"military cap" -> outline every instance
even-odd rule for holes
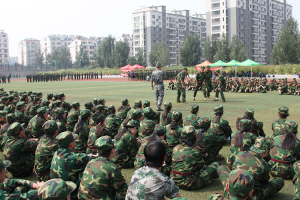
[[[75,107],[80,106],[80,103],[78,102],[73,102],[72,105],[74,109]]]
[[[0,88],[0,91],[4,91],[4,89],[2,88]]]
[[[278,113],[283,114],[281,115],[285,115],[289,114],[289,108],[284,106],[283,106],[278,109]]]
[[[8,95],[5,91],[3,95],[3,96],[8,97]]]
[[[5,111],[0,111],[0,117],[6,118],[7,112]]]
[[[211,123],[211,121],[209,117],[201,117],[198,121],[200,127],[203,128],[209,128]]]
[[[101,104],[95,106],[96,110],[101,111],[105,109],[105,108],[106,107]]]
[[[60,95],[59,93],[57,97],[60,99],[66,95],[64,93],[60,93]]]
[[[2,171],[2,169],[9,167],[11,164],[12,163],[8,160],[2,160],[0,157],[0,171]]]
[[[270,149],[271,142],[269,138],[262,137],[258,137],[255,142],[250,149],[252,151],[258,153],[263,153]]]
[[[58,200],[67,199],[68,195],[74,191],[76,189],[77,185],[74,183],[70,181],[65,181],[61,179],[52,179],[46,182],[39,188],[38,193],[39,198],[45,200]]]
[[[9,99],[5,96],[3,97],[2,97],[1,101],[4,102],[2,101],[7,101]]]
[[[58,126],[56,122],[53,120],[48,120],[50,121],[46,121],[43,125],[42,128],[45,134],[53,134],[57,129],[58,131]]]
[[[99,99],[95,98],[93,100],[94,105],[98,105],[98,100]]]
[[[6,118],[7,122],[11,123],[11,122],[15,121],[15,114],[14,113],[10,113],[6,115]]]
[[[257,122],[257,127],[260,129],[264,128],[263,127],[263,122]]]
[[[63,108],[57,108],[54,110],[54,114],[57,116],[63,115],[65,112]]]
[[[14,124],[11,124],[7,131],[9,135],[14,136],[18,136],[19,132],[23,129],[20,123],[16,122],[12,123]]]
[[[217,114],[223,112],[223,106],[221,105],[217,105],[219,106],[214,107],[214,113]]]
[[[126,99],[122,99],[121,101],[122,105],[127,105],[128,103],[128,99],[124,98]]]
[[[23,107],[25,106],[25,102],[23,101],[21,101],[17,103],[16,108],[18,110],[19,110]]]
[[[34,102],[40,101],[40,98],[38,97],[34,97]]]
[[[37,110],[37,114],[40,114],[48,112],[47,111],[45,107],[42,107]]]
[[[103,136],[101,137],[96,140],[94,145],[99,152],[104,152],[110,150],[114,147],[114,144],[111,138],[109,137],[111,136]]]
[[[190,107],[191,112],[195,113],[199,110],[199,106],[197,105],[191,105],[191,109]]]
[[[98,98],[98,103],[103,105],[104,102],[106,102],[104,98],[100,98],[99,100]]]
[[[36,93],[38,92],[33,91],[32,94],[36,96]]]
[[[152,108],[148,107],[143,110],[144,114],[145,117],[149,117],[153,115],[154,114],[154,110],[153,112]]]
[[[172,103],[170,102],[166,102],[165,101],[164,106],[166,109],[170,109],[172,107]]]
[[[251,120],[247,119],[241,119],[239,122],[239,126],[245,130],[243,131],[247,131],[251,129]]]
[[[27,95],[28,94],[29,97],[32,93],[32,91],[28,91]]]
[[[14,99],[14,95],[9,95],[8,98],[9,102],[10,101]]]
[[[139,118],[143,116],[143,113],[139,110],[134,110],[132,114],[131,115],[132,119],[133,119],[137,120],[135,119]]]
[[[157,63],[156,66],[157,67],[159,67],[160,66],[161,68],[161,63]]]
[[[183,70],[189,70],[187,68],[183,68]]]
[[[42,95],[42,92],[37,92],[36,96],[37,95],[38,96]]]
[[[146,108],[146,107],[150,107],[150,101],[146,100],[143,102],[143,107]]]
[[[160,131],[164,133],[165,135],[166,131],[166,127],[160,124],[157,124],[154,129],[154,131],[157,130],[155,131]]]
[[[83,119],[85,119],[89,117],[90,115],[91,117],[91,111],[87,109],[83,109],[85,110],[81,110],[80,113],[80,117]]]
[[[182,119],[182,113],[177,111],[173,111],[172,116],[173,120],[177,121],[181,119]]]
[[[181,137],[187,139],[195,139],[196,136],[195,129],[193,126],[185,126],[184,128],[183,126],[182,133]]]
[[[142,105],[142,104],[141,100],[136,100],[138,101],[135,101],[134,105],[137,106],[141,107]]]
[[[48,93],[47,96],[48,99],[52,99],[53,98],[53,94],[52,93]]]
[[[58,107],[62,104],[62,101],[60,100],[56,100],[55,104],[57,108]]]
[[[91,118],[94,122],[99,120],[101,116],[102,115],[97,114],[93,114],[91,117]]]
[[[93,107],[93,103],[92,102],[89,102],[85,103],[85,108],[88,109],[89,109]]]
[[[15,92],[12,90],[8,92],[11,94]]]
[[[56,136],[57,141],[60,147],[68,147],[71,142],[73,142],[78,135],[77,134],[73,134],[69,131],[64,131],[66,132],[63,132]]]
[[[108,105],[108,111],[110,112],[114,109],[115,109],[114,105],[110,105],[109,107]]]
[[[294,133],[297,133],[298,123],[294,121],[286,121],[285,124],[285,129]]]
[[[138,121],[131,119],[133,120],[131,120],[124,126],[129,127],[135,127],[139,128],[140,124]]]
[[[254,110],[250,108],[247,108],[245,111],[245,115],[249,117],[253,117],[254,115]]]
[[[228,183],[229,191],[232,196],[237,197],[243,199],[250,193],[254,186],[254,179],[253,175],[249,171],[242,169],[236,169],[238,170],[233,170],[229,175],[228,179]]]

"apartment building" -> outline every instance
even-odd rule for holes
[[[0,30],[0,64],[9,63],[9,45],[8,34],[6,33],[2,30]]]
[[[138,52],[139,48],[143,48],[148,61],[148,56],[154,44],[159,44],[160,42],[164,42],[170,50],[170,66],[179,65],[179,49],[183,46],[185,38],[189,34],[195,34],[197,33],[201,41],[201,47],[204,48],[204,44],[206,36],[206,19],[205,15],[190,15],[190,10],[181,10],[167,11],[165,6],[153,6],[149,7],[142,7],[134,12],[132,16],[133,38],[133,56]]]
[[[120,37],[115,38],[115,43],[119,41],[127,41],[128,44],[130,49],[129,53],[129,57],[130,57],[134,56],[133,47],[133,38],[131,34],[124,34]]]
[[[236,35],[244,44],[248,54],[248,58],[263,64],[270,64],[270,58],[272,50],[280,31],[284,25],[286,21],[292,17],[292,5],[287,4],[286,0],[206,0],[207,35],[219,37],[224,33],[226,34],[230,42],[233,35]]]
[[[23,40],[18,43],[18,64],[25,66],[34,66],[35,64],[35,57],[36,53],[40,48],[40,41],[36,39],[32,38],[28,38]]]

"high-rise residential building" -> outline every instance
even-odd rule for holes
[[[28,38],[23,40],[18,43],[18,62],[20,65],[27,66],[35,66],[35,56],[37,51],[40,50],[40,41],[36,39],[30,38]]]
[[[170,50],[170,66],[179,65],[179,49],[183,46],[185,38],[189,34],[195,34],[197,33],[201,41],[201,48],[204,48],[204,44],[206,36],[206,19],[205,15],[190,15],[189,10],[181,10],[167,11],[165,6],[153,6],[149,7],[142,7],[134,12],[132,17],[133,37],[133,53],[135,56],[140,48],[144,48],[144,52],[148,61],[148,56],[154,44],[159,44],[160,42],[164,42]]]
[[[133,38],[131,34],[124,34],[120,37],[115,38],[115,42],[121,41],[125,42],[123,41],[127,41],[128,44],[130,49],[129,53],[129,57],[130,57],[134,56],[133,51]]]
[[[272,49],[275,44],[280,31],[284,25],[286,21],[292,17],[292,5],[287,4],[286,0],[206,0],[207,36],[213,36],[220,37],[223,33],[226,34],[230,42],[233,35],[235,35],[244,43],[249,59],[265,64],[270,64],[270,57]]]
[[[9,45],[8,34],[6,33],[2,30],[0,30],[0,64],[5,63],[9,63]]]

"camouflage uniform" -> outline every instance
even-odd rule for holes
[[[209,66],[205,69],[204,74],[204,76],[205,86],[203,90],[204,99],[205,98],[210,98],[210,93],[212,90],[211,77],[212,79],[212,71],[211,73],[210,68]]]
[[[79,122],[77,122],[74,128],[73,133],[76,134],[74,133],[78,134],[78,137],[76,137],[76,147],[75,149],[80,152],[85,153],[87,149],[87,142],[89,134],[90,128],[89,124],[83,120],[82,121],[82,117],[84,119],[91,115],[91,114],[90,110],[85,109],[80,112],[80,118]],[[81,120],[82,124],[83,122],[82,126],[83,126],[81,131],[78,133],[76,133],[76,129]]]
[[[116,115],[117,116],[121,119],[124,120],[126,117],[128,112],[131,108],[128,104],[128,99],[122,99],[121,101],[123,108],[121,110],[120,109]]]
[[[21,109],[21,108],[25,107],[25,102],[23,101],[21,101],[17,103],[16,108],[15,117],[16,115],[16,121],[20,123],[21,124],[25,123],[24,124],[24,127],[27,127],[28,123],[29,122],[31,118],[30,117],[26,115],[24,111],[20,111]]]
[[[197,81],[195,90],[194,91],[193,97],[195,97],[192,99],[196,99],[195,98],[197,94],[198,90],[202,88],[202,84],[204,79],[204,72],[202,71],[198,72],[196,74],[196,81]],[[201,67],[202,69],[203,71],[205,67]]]
[[[96,134],[96,131],[97,127],[98,126],[104,126],[102,125],[93,126],[90,129],[89,135],[87,143],[88,144],[87,148],[88,147],[86,152],[87,154],[90,153],[96,154],[97,152],[97,150],[95,146],[95,142],[98,138]],[[104,127],[105,131],[105,134],[102,136],[108,136],[112,137],[112,135],[109,130]]]
[[[218,123],[215,123],[216,119],[212,119],[211,121],[210,132],[213,134],[218,136],[227,138],[231,136],[232,132],[232,130],[230,126],[228,121],[223,119],[220,116],[220,119]],[[214,108],[214,113],[217,114],[222,112],[223,114],[223,106],[221,105],[219,105]]]
[[[216,95],[215,93],[216,100],[218,100],[219,92],[221,96],[223,102],[225,102],[225,98],[224,93],[226,85],[226,80],[225,80],[223,75],[221,73],[220,75],[220,70],[218,69],[219,70],[215,71],[219,73],[219,86],[216,90]]]
[[[152,134],[156,124],[158,123],[154,120],[154,118],[155,112],[149,107],[148,107],[144,109],[144,119],[140,122],[139,135],[139,136],[142,140],[143,138]]]
[[[37,147],[35,153],[35,172],[39,181],[46,181],[50,179],[50,171],[51,161],[53,157],[53,155],[58,148],[58,144],[55,138],[51,137],[57,129],[58,131],[58,126],[56,122],[52,120],[49,120],[51,121],[47,121],[43,126],[43,129],[45,133],[40,139]]]
[[[28,140],[24,138],[20,138],[18,135],[22,130],[24,131],[20,123],[16,122],[9,127],[8,132],[10,136],[6,143],[4,148],[3,153],[5,160],[7,160],[11,161],[11,165],[7,168],[11,173],[13,176],[17,176],[22,177],[29,176],[33,172],[34,162],[34,152],[36,148],[38,143],[34,141],[28,141]],[[24,133],[24,137],[25,137],[25,131]]]
[[[299,200],[300,198],[300,161],[298,161],[294,163],[293,168],[295,175],[293,178],[292,184],[293,183],[295,187],[295,198],[292,200]]]
[[[155,84],[154,89],[155,87],[155,100],[157,109],[158,111],[159,109],[160,111],[164,96],[164,84],[163,82],[165,78],[166,80],[166,76],[165,74],[162,70],[156,69],[156,70],[152,72],[151,78],[151,82],[154,82]]]
[[[27,131],[29,132],[30,137],[34,137],[38,138],[42,136],[43,135],[42,128],[43,124],[47,121],[42,115],[47,112],[45,108],[43,107],[38,109],[38,114],[33,117],[29,122],[27,127]],[[41,120],[37,120],[40,116]]]
[[[172,166],[171,177],[179,188],[187,190],[197,190],[204,187],[207,183],[211,180],[212,176],[216,174],[216,171],[220,164],[215,162],[208,166],[205,166],[205,163],[202,157],[202,152],[199,148],[191,146],[186,145],[185,143],[181,143],[175,147],[173,151],[172,162]],[[183,128],[181,137],[185,139],[194,139],[196,136],[194,127],[190,126],[187,126]]]
[[[163,120],[162,114],[160,117],[160,124],[165,126],[171,123],[172,123],[173,119],[172,121],[172,113],[170,112],[169,111]],[[164,108],[167,109],[173,108],[172,107],[172,103],[170,102],[165,102],[164,104]]]
[[[63,200],[68,198],[67,197],[77,188],[76,184],[70,181],[65,181],[61,179],[52,179],[46,182],[39,188],[38,193],[39,198],[45,200],[50,200],[59,199]]]
[[[127,118],[131,117],[131,115],[132,115],[134,111],[138,110],[142,112],[143,111],[142,107],[142,103],[141,100],[137,100],[136,102],[135,100],[134,107],[135,108],[131,108],[127,113]]]
[[[7,123],[6,123],[2,126],[1,127],[0,131],[2,134],[1,136],[0,134],[0,138],[1,150],[3,150],[5,146],[6,142],[8,139],[9,138],[8,131],[6,131],[4,132],[5,129],[4,128],[5,126],[9,126],[7,127],[9,128],[11,124],[15,122],[15,115],[14,113],[10,113],[6,115],[6,119]]]
[[[78,195],[78,199],[124,199],[128,186],[126,183],[126,181],[121,172],[121,168],[117,165],[113,163],[106,157],[99,156],[88,163],[83,173],[83,177],[81,180]],[[114,144],[109,136],[103,136],[96,140],[95,145],[99,153],[108,151],[113,148],[114,148]]]
[[[196,129],[199,129],[198,119],[199,121],[200,117],[199,117],[195,114],[189,114],[191,115],[187,115],[183,120],[183,126],[192,126]],[[195,113],[199,110],[199,106],[197,105],[191,105],[191,110],[190,108],[191,113]]]
[[[182,93],[182,102],[186,102],[186,93],[185,88],[181,85],[185,82],[184,81],[186,75],[183,71],[179,73],[176,77],[177,83],[176,81],[177,91],[177,102],[180,102],[180,97]]]
[[[104,123],[106,128],[111,132],[114,137],[118,132],[118,130],[121,124],[122,120],[120,118],[113,114],[109,114],[111,115],[107,116]],[[110,105],[108,109],[114,109],[114,106],[112,105]]]
[[[56,119],[55,121],[57,124],[59,128],[59,133],[67,131],[66,126],[63,120],[64,119]],[[65,112],[63,108],[56,108],[54,111],[54,115],[57,116],[62,116]]]
[[[80,114],[80,110],[76,110],[74,107],[80,106],[79,102],[74,102],[72,105],[73,107],[68,114],[67,119],[67,124],[66,126],[67,130],[73,132],[73,130],[75,126],[75,125],[78,121]]]
[[[278,135],[282,135],[284,134],[284,130],[286,119],[282,118],[277,119],[276,121],[272,122],[272,127],[273,133],[272,138],[274,138],[278,136]],[[288,110],[288,108],[283,106],[279,108],[278,113],[282,114],[283,115],[288,115],[289,108]]]
[[[169,147],[173,148],[180,143],[179,140],[181,136],[182,128],[182,127],[177,124],[175,129],[173,129],[172,130],[171,125],[167,125],[166,128],[166,140],[168,144]],[[173,121],[174,120],[178,120],[182,119],[182,113],[180,112],[174,111],[172,114]]]

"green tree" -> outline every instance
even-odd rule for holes
[[[80,68],[85,67],[83,66],[89,65],[89,58],[87,54],[87,53],[86,49],[85,51],[83,45],[80,45],[79,49],[80,50],[76,52],[76,64],[79,65]]]
[[[51,55],[49,52],[46,56],[45,60],[46,68],[49,68],[50,70],[52,63],[51,59]]]
[[[157,47],[157,52],[156,59],[157,57],[157,62],[161,63],[162,67],[168,66],[170,63],[170,51],[169,49],[164,42],[160,42],[160,43]],[[144,64],[143,66],[145,66]]]
[[[118,41],[115,46],[115,66],[120,67],[127,65],[127,63],[128,61],[130,48],[126,39],[123,43],[123,41]]]
[[[104,64],[102,58],[102,47],[100,42],[98,45],[97,52],[96,50],[93,54],[93,58],[95,59],[96,65],[102,68],[104,68]]]
[[[231,42],[229,46],[230,52],[230,60],[235,60],[241,62],[245,61],[247,58],[247,53],[245,51],[245,47],[241,40],[238,39],[236,35],[233,35]]]
[[[152,44],[152,47],[150,52],[149,53],[149,57],[148,55],[149,59],[149,62],[150,66],[155,67],[158,62],[158,57],[157,59],[158,55],[157,57],[157,51],[158,45],[154,44]]]
[[[227,36],[223,33],[221,38],[217,40],[217,49],[216,53],[214,57],[214,62],[216,62],[220,60],[222,60],[224,62],[229,62],[230,60],[230,53],[229,42]]]
[[[139,48],[138,52],[135,57],[136,57],[136,64],[138,64],[142,66],[147,66],[147,62],[144,54],[144,50],[143,48]]]
[[[62,46],[60,50],[59,48],[59,55],[58,62],[60,66],[60,67],[64,67],[66,69],[68,64],[70,64],[72,62],[71,59],[72,58],[70,53],[70,49],[68,47],[64,46],[63,47]]]
[[[112,68],[114,67],[115,49],[115,45],[114,44],[115,38],[113,38],[110,34],[109,36],[105,38],[101,44],[101,56],[102,62],[103,62],[105,67]]]
[[[137,61],[135,57],[134,56],[130,56],[132,57],[129,57],[128,62],[128,64],[132,66],[138,63],[137,62]]]
[[[210,62],[213,62],[214,61],[214,57],[217,51],[217,37],[214,37],[210,38],[209,35],[206,39],[205,43],[204,52],[204,58]]]
[[[59,64],[58,59],[59,61],[59,53],[60,55],[59,50],[56,49],[52,51],[51,54],[50,59],[51,57],[51,65],[53,68],[54,70],[56,66],[56,68],[57,68]]]
[[[194,35],[190,34],[186,36],[183,47],[181,48],[180,49],[180,63],[184,66],[192,66],[196,65],[200,62],[202,54],[201,47],[201,43],[199,38],[197,34]]]
[[[276,65],[289,63],[293,64],[297,64],[298,62],[300,49],[299,44],[299,38],[298,33],[299,35],[298,22],[293,18],[292,18],[287,21],[285,25],[282,29],[279,35],[276,43],[272,51],[271,56],[271,63]]]
[[[44,57],[43,53],[42,53],[40,48],[39,48],[36,53],[35,55],[35,59],[36,67],[36,69],[39,64],[40,68],[41,70],[42,68],[42,66],[44,61]]]

